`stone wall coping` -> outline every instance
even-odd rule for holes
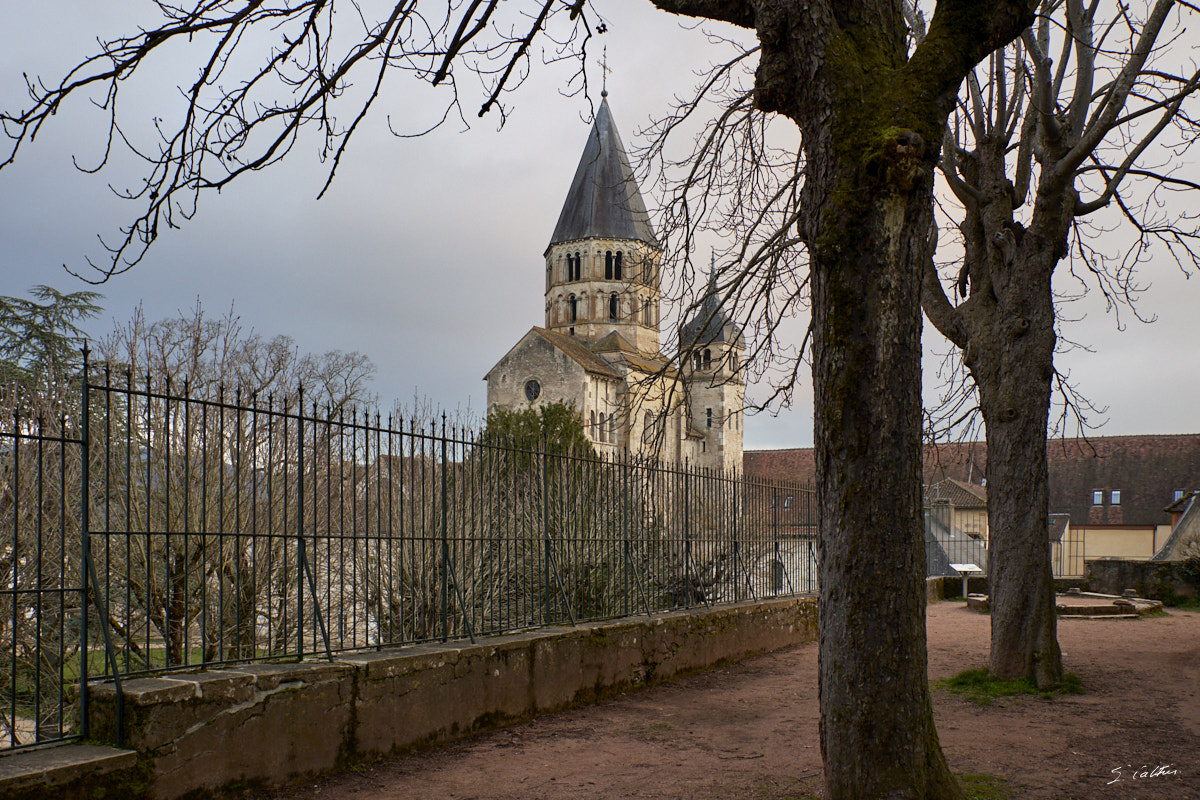
[[[47,789],[53,791],[52,787],[67,785],[75,781],[124,769],[130,769],[136,766],[138,754],[134,751],[98,745],[79,744],[29,751],[0,757],[0,795],[10,795],[37,789]]]
[[[263,663],[121,681],[128,712],[123,718],[124,740],[139,751],[136,769],[148,800],[173,800],[250,784],[274,785],[331,770],[350,761],[453,738],[599,698],[698,669],[814,639],[816,630],[815,598],[801,596],[691,609],[522,631],[502,636],[336,654],[333,662],[314,657],[302,662]],[[92,732],[100,740],[114,737],[118,718],[115,685],[93,685]],[[279,743],[270,747],[246,747],[246,741]],[[0,792],[2,800],[30,800]]]
[[[277,688],[281,685],[294,683],[309,684],[321,681],[339,678],[353,671],[354,667],[351,663],[322,661],[307,661],[296,663],[263,663],[238,666],[235,671],[252,675],[255,681],[255,687],[261,691],[268,691]]]

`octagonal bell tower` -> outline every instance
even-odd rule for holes
[[[602,100],[545,256],[546,282],[545,304],[546,328],[594,344],[614,331],[644,353],[659,353],[661,248],[653,232],[646,209],[607,102],[607,92],[602,92]]]

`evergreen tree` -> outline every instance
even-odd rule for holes
[[[86,336],[79,324],[97,315],[103,308],[98,304],[103,295],[90,291],[63,293],[49,286],[39,285],[32,289],[28,298],[0,296],[0,393],[7,408],[23,414],[45,412],[48,407],[62,408],[65,399],[74,389],[82,367],[82,348]]]

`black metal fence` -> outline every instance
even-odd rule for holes
[[[268,659],[332,656],[337,652],[497,634],[520,629],[812,591],[816,589],[815,506],[808,488],[748,482],[735,475],[629,457],[606,459],[495,440],[439,422],[422,426],[355,412],[331,412],[306,403],[302,390],[288,397],[192,396],[188,388],[107,373],[83,383],[82,395],[54,420],[14,418],[0,429],[0,463],[6,482],[0,501],[0,673],[0,748],[18,748],[85,735],[87,680]]]

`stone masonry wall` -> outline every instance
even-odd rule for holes
[[[147,797],[162,800],[285,783],[336,768],[355,759],[386,754],[403,748],[445,740],[600,698],[618,691],[779,648],[816,639],[816,599],[802,597],[551,629],[488,639],[339,656],[337,661],[250,665],[226,670],[124,681],[123,746],[138,751],[143,774],[150,776]],[[91,688],[92,734],[97,741],[116,741],[116,690],[110,682]]]
[[[1089,591],[1107,594],[1121,594],[1127,589],[1133,589],[1139,597],[1161,600],[1167,604],[1196,599],[1200,594],[1196,580],[1183,562],[1158,562],[1139,560],[1102,559],[1086,561],[1084,582]]]

